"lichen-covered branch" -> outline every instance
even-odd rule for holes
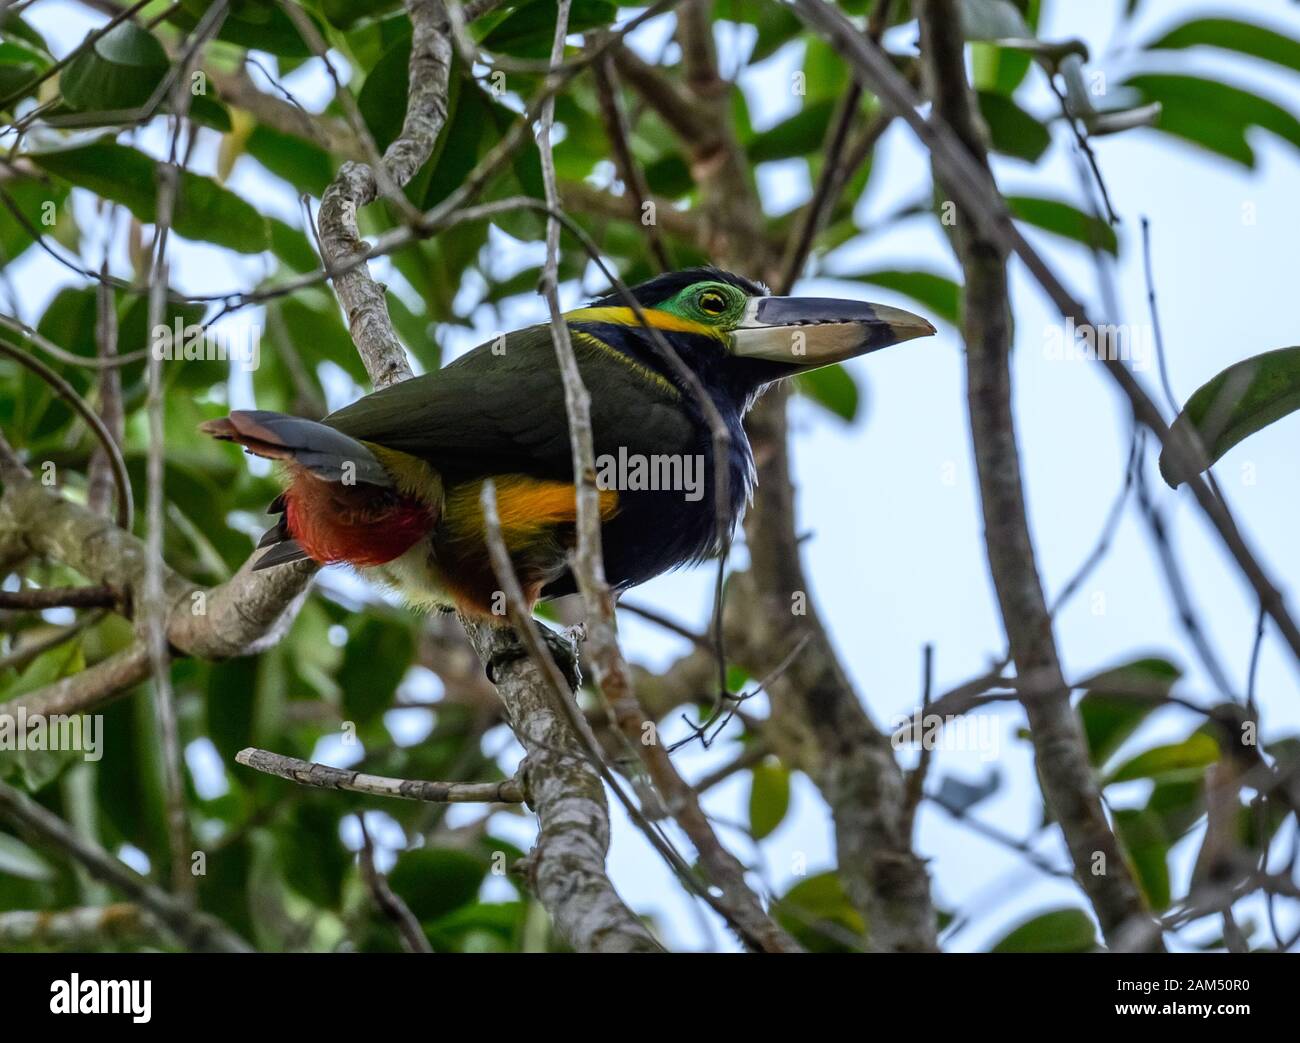
[[[334,272],[334,288],[346,313],[352,337],[375,387],[382,388],[412,376],[410,365],[391,325],[384,288],[374,280],[365,264],[347,264],[368,250],[359,230],[356,212],[379,197],[380,180],[375,170],[363,162],[345,162],[323,196],[319,213],[320,241],[327,268]],[[400,135],[385,149],[383,178],[398,189],[404,187],[429,158],[447,115],[448,83],[452,50],[441,0],[405,0],[412,23],[412,45],[409,72],[407,109]]]
[[[519,803],[524,801],[525,795],[518,781],[513,778],[491,783],[454,783],[390,778],[326,765],[255,748],[246,748],[236,755],[237,762],[260,772],[276,776],[305,786],[436,803]]]
[[[251,654],[275,643],[290,624],[316,567],[301,563],[281,569],[252,573],[250,560],[227,582],[205,591],[164,566],[160,583],[167,610],[167,640],[172,652],[214,659]],[[124,613],[132,616],[144,584],[146,552],[142,542],[107,519],[29,478],[10,472],[0,499],[0,538],[21,546],[25,552],[67,564],[90,581],[113,591]],[[102,704],[148,675],[148,658],[142,644],[120,652],[83,672],[19,698],[31,712],[77,712]]]
[[[510,724],[526,755],[521,775],[540,825],[527,869],[537,896],[551,915],[558,931],[580,952],[660,952],[660,946],[618,896],[604,868],[609,845],[608,808],[600,773],[586,754],[578,735],[551,695],[551,685],[541,666],[522,648],[519,637],[509,628],[465,620],[466,630],[482,662],[494,664],[494,679]]]
[[[170,940],[148,913],[138,905],[130,903],[114,903],[106,906],[89,906],[52,911],[18,910],[0,913],[0,945],[11,951],[14,946],[34,946],[43,949],[93,950],[103,946],[143,944],[158,945],[161,938]]]

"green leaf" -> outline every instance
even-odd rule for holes
[[[1053,199],[1023,196],[1007,196],[1007,202],[1013,216],[1044,230],[1081,243],[1091,248],[1095,247],[1114,255],[1118,254],[1118,243],[1116,233],[1106,221],[1082,211],[1068,203]]]
[[[977,91],[977,98],[979,109],[989,129],[991,146],[997,152],[1036,163],[1051,143],[1050,133],[1044,125],[1006,96],[988,91]]]
[[[1203,777],[1206,768],[1219,759],[1220,749],[1214,738],[1202,731],[1196,731],[1180,743],[1159,746],[1137,755],[1115,769],[1104,781],[1105,785],[1147,778],[1163,781],[1193,781]]]
[[[303,273],[315,270],[319,264],[316,252],[304,233],[277,218],[268,218],[271,249],[279,259],[295,271]]]
[[[976,88],[1010,97],[1024,80],[1032,63],[1032,56],[1027,52],[999,46],[990,42],[973,42],[971,46],[973,81]]]
[[[312,799],[296,805],[292,816],[276,833],[278,861],[286,883],[317,906],[332,909],[340,906],[342,887],[353,859],[339,838],[339,822],[340,808],[337,803]]]
[[[811,36],[806,39],[802,70],[804,74],[805,105],[817,100],[842,98],[851,81],[849,68],[829,43],[817,36]],[[737,122],[737,133],[741,133],[739,120]],[[748,111],[743,114],[748,125]],[[743,93],[737,93],[740,98],[744,97]]]
[[[866,944],[864,920],[849,900],[838,874],[828,871],[805,878],[795,885],[773,905],[772,912],[777,921],[806,948],[815,952],[843,952],[860,951]]]
[[[757,63],[769,57],[800,33],[802,24],[792,10],[783,5],[772,3],[768,0],[719,0],[715,7],[715,18],[755,26],[758,32],[754,48],[749,57],[749,64]]]
[[[272,173],[288,182],[296,189],[320,197],[332,178],[334,165],[329,155],[323,150],[301,139],[278,132],[259,124],[252,131],[245,143],[245,151]]]
[[[0,37],[0,99],[12,98],[16,101],[21,99],[53,62],[48,55],[28,42],[15,39],[6,34]]]
[[[258,657],[242,657],[223,660],[212,664],[209,671],[205,696],[202,703],[206,711],[207,734],[216,746],[223,762],[233,764],[236,753],[253,743],[254,704],[256,699],[259,662]]]
[[[1146,804],[1146,809],[1158,817],[1165,835],[1173,843],[1186,834],[1205,813],[1205,784],[1203,778],[1190,780],[1175,779],[1157,781]]]
[[[474,951],[509,951],[515,945],[522,929],[527,910],[527,902],[516,901],[500,903],[475,903],[463,906],[444,916],[423,925],[432,943],[440,950],[467,951],[472,947]],[[492,941],[486,943],[484,936]]]
[[[1076,953],[1094,951],[1098,948],[1093,921],[1083,910],[1074,908],[1060,908],[1039,915],[1019,925],[993,946],[991,951],[997,953]]]
[[[152,223],[156,218],[155,160],[134,149],[104,141],[69,149],[28,153],[27,157],[50,173],[122,205],[144,223]],[[268,223],[251,205],[210,178],[182,170],[172,226],[184,238],[215,243],[241,253],[261,253],[269,247]]]
[[[795,385],[801,393],[844,421],[851,422],[857,417],[860,397],[858,388],[851,374],[841,365],[836,364],[801,373],[795,377]]]
[[[962,0],[960,10],[963,34],[967,40],[1025,39],[1032,38],[1033,34],[1019,9],[1009,0]]]
[[[405,116],[407,104],[411,39],[409,32],[392,43],[367,74],[357,98],[357,105],[379,150],[383,151],[399,135]]]
[[[801,156],[820,151],[824,144],[828,124],[835,107],[835,99],[825,98],[810,103],[797,113],[766,130],[755,135],[745,148],[752,164]]]
[[[204,94],[194,94],[189,97],[189,115],[196,123],[210,128],[222,134],[230,133],[233,126],[229,112],[222,103]]]
[[[98,39],[89,47],[82,49],[61,74],[60,87],[64,99],[71,108],[83,112],[109,112],[138,109],[151,99],[170,67],[167,54],[161,43],[148,31],[128,20],[120,23]]]
[[[218,39],[285,58],[309,58],[315,53],[278,2],[271,3],[266,0],[234,0],[217,34]],[[183,0],[166,15],[167,21],[188,32],[193,31],[211,4],[211,0]],[[327,35],[326,28],[314,14],[307,12],[307,16],[323,38]]]
[[[483,152],[493,143],[491,136],[485,143],[484,136],[490,125],[492,101],[471,78],[461,76],[454,79],[448,102],[449,111],[447,124],[435,145],[434,151],[426,168],[427,174],[422,185],[422,195],[417,197],[420,207],[425,210],[432,209],[463,183]]]
[[[555,0],[530,0],[519,6],[493,27],[479,42],[485,49],[521,57],[548,58],[554,37],[558,5]],[[611,24],[617,17],[618,6],[605,0],[574,0],[571,6],[568,27],[570,35]]]
[[[1199,46],[1205,46],[1228,50],[1253,57],[1296,71],[1300,71],[1300,41],[1260,25],[1228,18],[1197,18],[1184,23],[1145,45],[1148,50],[1167,49],[1184,49]]]
[[[31,45],[48,56],[52,53],[45,38],[18,14],[14,13],[12,8],[0,16],[0,30],[5,36]]]
[[[1092,764],[1097,767],[1104,765],[1158,705],[1161,696],[1166,695],[1181,675],[1181,671],[1167,660],[1156,658],[1142,658],[1102,672],[1082,683],[1087,690],[1077,705],[1083,724]]]
[[[54,220],[63,212],[69,186],[63,181],[43,182],[32,177],[12,181],[4,185],[5,192],[25,221],[34,231],[51,233],[54,226],[45,224],[47,217]],[[8,263],[14,260],[36,241],[5,204],[0,201],[0,263]]]
[[[1146,809],[1123,809],[1113,812],[1116,831],[1130,860],[1149,907],[1158,912],[1167,908],[1171,900],[1171,889],[1168,863],[1169,841],[1162,826],[1160,816]]]
[[[865,272],[835,276],[885,288],[906,296],[920,304],[930,313],[953,325],[960,325],[960,310],[961,288],[957,283],[945,276],[921,270],[873,270]]]
[[[396,689],[408,669],[413,653],[411,634],[407,626],[365,617],[348,639],[343,663],[336,678],[343,692],[343,707],[350,718],[360,723],[368,722],[391,706]]]
[[[47,881],[54,879],[54,872],[42,857],[21,841],[4,833],[0,833],[0,874],[36,881]]]
[[[1189,76],[1166,74],[1145,74],[1130,78],[1124,85],[1139,90],[1145,98],[1162,106],[1156,129],[1193,143],[1252,169],[1255,161],[1254,151],[1246,139],[1247,130],[1258,125],[1300,148],[1300,120],[1276,103],[1244,90],[1218,81]]]
[[[346,30],[365,19],[376,15],[387,14],[402,7],[400,0],[321,0],[320,8],[327,20],[336,27]]]
[[[753,767],[748,807],[751,834],[756,841],[768,836],[778,828],[788,812],[790,801],[790,771],[774,759],[769,759]]]
[[[446,848],[421,848],[401,853],[388,876],[389,885],[405,902],[419,921],[434,920],[476,900],[487,866],[480,858],[462,851]]]
[[[1258,355],[1232,365],[1194,392],[1172,426],[1172,435],[1187,444],[1193,431],[1205,453],[1200,471],[1210,466],[1244,438],[1300,408],[1300,347],[1290,347]],[[1158,458],[1161,474],[1170,486],[1175,487],[1192,476],[1182,470],[1166,449]]]

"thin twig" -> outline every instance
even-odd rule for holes
[[[357,816],[362,838],[362,846],[359,856],[361,875],[377,907],[395,926],[406,950],[415,953],[431,953],[433,949],[419,922],[407,904],[392,889],[384,875],[378,871],[374,861],[374,847],[363,813]]]
[[[181,742],[170,675],[171,656],[166,634],[168,609],[163,579],[163,526],[165,491],[165,436],[164,432],[162,358],[151,352],[147,368],[148,388],[145,409],[148,423],[146,555],[141,610],[154,685],[154,707],[159,730],[172,884],[177,893],[192,901],[198,884],[190,868],[191,842],[183,774]],[[192,97],[188,85],[200,49],[219,32],[228,12],[228,0],[217,0],[201,17],[183,56],[172,68],[178,73],[171,95],[173,128],[168,158],[158,170],[147,330],[158,330],[164,319],[169,272],[167,247],[182,174],[195,141],[188,117]],[[182,135],[187,126],[191,130],[185,157],[180,154]]]
[[[117,489],[117,523],[124,530],[129,531],[133,521],[133,505],[130,482],[122,455],[113,436],[99,416],[76,390],[60,375],[40,360],[0,340],[0,353],[11,358],[40,377],[87,423],[111,462]]]
[[[629,138],[630,133],[626,116],[620,98],[613,61],[607,54],[591,64],[599,106],[607,137],[611,143],[616,172],[623,183],[628,219],[637,222],[643,228],[649,248],[661,272],[672,270],[675,266],[667,247],[659,231],[657,205],[654,220],[645,221],[644,210],[649,193],[644,173],[632,154]]]
[[[118,446],[123,444],[125,429],[125,416],[122,398],[121,375],[115,368],[105,368],[99,373],[98,390],[99,394],[98,409],[105,426]],[[107,361],[118,355],[118,329],[115,294],[111,287],[102,280],[96,287],[97,314],[95,328],[96,345],[99,359]],[[87,490],[87,503],[91,510],[107,515],[111,507],[114,484],[111,460],[99,446],[95,448],[88,465]],[[108,276],[108,264],[106,259],[101,270],[103,276]]]

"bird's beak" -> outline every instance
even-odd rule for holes
[[[741,321],[732,333],[731,353],[735,356],[784,363],[810,369],[835,363],[911,339],[936,334],[936,328],[926,319],[902,309],[859,301],[802,297],[757,297],[750,300]]]

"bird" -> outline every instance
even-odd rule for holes
[[[322,565],[345,563],[398,592],[413,606],[490,619],[506,612],[490,556],[482,497],[484,482],[493,482],[503,542],[528,605],[577,592],[569,558],[576,543],[576,495],[565,390],[549,324],[526,327],[478,346],[441,369],[380,389],[317,421],[268,411],[239,410],[201,425],[202,431],[282,464],[287,485],[267,510],[280,518],[259,542],[258,570],[307,559]],[[742,420],[764,389],[788,377],[935,332],[928,320],[899,308],[853,300],[772,296],[762,284],[721,269],[700,267],[662,274],[622,292],[615,290],[562,315],[590,402],[605,575],[615,594],[683,565],[700,562],[715,554],[743,513],[755,483],[755,465]],[[718,510],[713,432],[719,416],[727,430],[723,511]]]

